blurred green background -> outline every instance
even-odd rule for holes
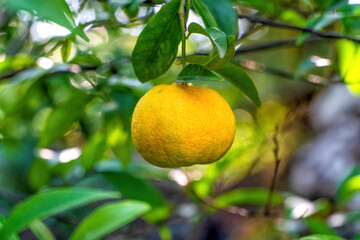
[[[126,0],[32,0],[0,0],[0,216],[0,230],[19,234],[20,239],[91,239],[298,239],[360,239],[360,201],[357,193],[360,189],[359,147],[360,143],[360,102],[358,97],[360,78],[360,40],[355,38],[360,34],[360,0],[263,0],[203,1],[220,9],[227,4],[236,11],[239,33],[236,43],[236,53],[231,62],[242,67],[256,84],[263,106],[259,109],[237,88],[229,82],[198,82],[194,86],[214,88],[228,101],[234,112],[237,123],[236,138],[230,151],[216,163],[179,169],[162,169],[149,165],[133,148],[130,129],[132,111],[140,97],[155,85],[173,83],[181,70],[179,58],[165,74],[143,85],[135,76],[130,57],[138,36],[146,23],[163,5],[164,1]],[[211,41],[202,35],[192,34],[187,41],[187,55],[205,54],[211,51]],[[264,216],[264,209],[268,200],[269,186],[274,174],[276,140],[281,162],[276,189],[272,197],[271,215]],[[203,24],[201,19],[192,8],[187,21]],[[98,235],[91,231],[95,225],[103,232]],[[25,200],[32,196],[34,201]],[[227,14],[226,9],[219,16]]]

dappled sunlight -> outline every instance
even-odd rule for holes
[[[188,178],[187,177],[184,172],[179,169],[173,169],[169,171],[169,175],[175,182],[181,186],[186,186],[189,182]]]
[[[66,163],[75,160],[79,158],[81,154],[81,149],[80,149],[76,147],[75,148],[71,148],[65,149],[61,151],[56,152],[56,151],[50,149],[46,149],[44,148],[39,150],[38,154],[40,158],[47,160],[53,164],[60,163]]]

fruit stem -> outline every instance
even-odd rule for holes
[[[185,68],[186,64],[186,34],[185,36],[186,28],[186,19],[185,10],[186,0],[181,0],[179,12],[180,20],[181,31],[182,45],[182,67]]]

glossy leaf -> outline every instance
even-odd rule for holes
[[[345,239],[340,237],[329,235],[317,234],[313,234],[315,235],[311,235],[304,237],[300,238],[300,240],[345,240]]]
[[[20,73],[13,77],[10,83],[6,84],[4,87],[0,89],[0,106],[3,111],[10,113],[15,113],[21,110],[21,104],[20,104],[22,100],[27,99],[28,94],[33,87],[38,83],[40,79],[46,75],[50,71],[38,68],[31,68]]]
[[[214,71],[222,67],[227,64],[231,60],[235,53],[235,41],[233,37],[229,36],[228,37],[228,44],[227,51],[223,59],[220,58],[219,55],[218,51],[214,48],[210,54],[208,56],[196,55],[186,57],[186,61],[190,63],[195,63],[203,65],[208,69]]]
[[[254,204],[259,205],[265,205],[268,199],[268,195],[269,195],[268,189],[252,188],[249,188],[245,189],[236,189],[222,194],[215,198],[215,203],[220,206],[241,205],[246,205],[250,204],[250,205]],[[282,204],[282,198],[280,194],[276,192],[273,195],[273,197],[272,201],[273,205],[278,205]]]
[[[280,4],[275,0],[270,0],[266,1],[260,0],[233,0],[233,2],[239,5],[248,7],[253,8],[259,10],[264,13],[270,14],[271,15],[275,14],[278,8],[278,4]]]
[[[222,58],[220,58],[218,51],[217,52],[214,48],[212,51],[204,62],[204,66],[211,70],[215,70],[221,68],[231,60],[235,53],[235,39],[232,37],[228,37],[228,45],[226,53],[224,57]]]
[[[115,198],[119,197],[119,193],[98,190],[94,189],[69,188],[59,188],[57,189],[53,189],[39,193],[18,204],[11,212],[0,232],[0,239],[5,239],[14,233],[24,230],[30,223],[36,219],[42,219],[67,210],[100,200]]]
[[[159,234],[161,238],[161,240],[172,240],[172,237],[171,230],[168,226],[164,225],[160,227],[159,230]]]
[[[55,0],[51,1],[45,0],[34,0],[30,1],[26,0],[1,0],[0,2],[4,3],[7,7],[13,10],[24,10],[45,20],[48,20],[58,24],[77,34],[86,40],[88,40],[87,36],[75,26],[75,21],[71,12],[68,5],[65,0]]]
[[[70,55],[71,51],[71,40],[69,39],[65,39],[63,43],[61,48],[61,52],[62,60],[63,62],[67,62],[68,59]]]
[[[106,127],[107,143],[111,148],[116,155],[121,161],[124,168],[127,168],[130,162],[132,154],[133,146],[130,129],[130,124],[119,116],[114,115],[106,116]]]
[[[307,28],[311,28],[316,31],[319,31],[325,27],[342,18],[343,18],[343,15],[338,13],[325,13],[323,14],[314,16],[309,19],[307,24],[306,26]],[[306,32],[302,32],[304,33],[301,33],[297,40],[296,44],[299,46],[300,45],[307,39],[311,36],[311,34]]]
[[[315,56],[310,56],[312,57],[305,58],[300,62],[295,73],[295,78],[297,79],[301,77],[305,76],[312,70],[314,70],[321,67],[326,67],[331,65],[331,61],[328,59],[323,59],[319,57]]]
[[[97,161],[101,160],[104,155],[107,148],[106,137],[103,132],[99,131],[90,136],[88,140],[84,145],[82,150],[82,154],[80,158],[80,161],[85,170],[92,170]]]
[[[261,105],[261,101],[259,97],[259,95],[255,86],[253,82],[250,78],[244,71],[242,68],[232,63],[228,63],[223,67],[215,71],[218,73],[227,80],[244,92],[244,94],[248,96],[256,105],[258,107],[262,106]]]
[[[51,182],[51,173],[50,166],[48,161],[40,158],[36,158],[31,165],[29,170],[28,171],[28,184],[33,191],[37,191],[41,189],[43,187],[47,185]]]
[[[349,212],[347,215],[346,213],[346,219],[345,223],[349,223],[353,222],[360,221],[360,211],[351,211],[353,212]]]
[[[336,192],[335,198],[338,205],[342,207],[346,205],[351,199],[354,195],[354,194],[359,192],[360,190],[360,166],[356,166],[352,171],[339,185]]]
[[[199,14],[203,21],[205,26],[208,27],[218,27],[218,26],[212,14],[206,4],[203,3],[202,0],[193,0],[193,6],[197,14]]]
[[[82,116],[84,109],[85,105],[88,103],[89,99],[87,96],[78,94],[77,98],[72,98],[55,108],[48,118],[43,130],[41,134],[39,146],[42,147],[47,147],[55,140],[61,136],[69,129],[72,124]]]
[[[335,235],[335,231],[329,226],[325,220],[319,219],[314,217],[314,216],[310,216],[302,219],[305,224],[307,227],[310,233],[317,234]]]
[[[187,62],[195,64],[199,64],[203,65],[207,59],[207,56],[201,55],[190,55],[192,56],[187,56],[186,59]]]
[[[332,1],[333,0],[314,0],[314,1],[317,5],[319,9],[323,11],[327,9]]]
[[[177,78],[176,82],[188,82],[207,81],[223,81],[223,79],[203,66],[199,64],[188,64],[180,73]]]
[[[180,21],[178,13],[180,4],[180,0],[173,0],[164,5],[158,13],[154,15],[139,36],[132,54],[132,64],[136,75],[142,83],[162,75],[169,69],[173,62],[176,56],[181,37]]]
[[[232,1],[230,0],[222,0],[220,5],[218,0],[202,0],[207,6],[214,17],[220,30],[224,31],[227,35],[230,35],[236,38],[237,38],[238,32],[238,18],[235,10],[232,5]]]
[[[105,204],[96,209],[79,224],[69,239],[72,240],[94,240],[101,239],[110,233],[117,229],[134,220],[149,210],[151,208],[147,203],[131,200]]]
[[[92,54],[80,53],[82,54],[78,54],[68,62],[70,63],[77,64],[85,66],[98,66],[102,65],[102,63],[101,61],[96,55]]]
[[[226,34],[218,29],[213,27],[204,29],[203,27],[196,23],[191,23],[188,28],[188,30],[190,34],[195,33],[201,34],[207,36],[217,48],[219,55],[220,59],[224,58],[225,55],[227,51],[227,38]]]
[[[338,40],[338,44],[339,66],[341,75],[343,76],[345,81],[348,85],[349,89],[355,94],[360,95],[360,75],[358,70],[360,66],[360,48],[353,41],[347,40]]]
[[[51,231],[45,224],[45,223],[40,220],[36,219],[38,220],[35,220],[29,224],[29,227],[36,237],[40,240],[55,240],[55,238]]]
[[[13,233],[15,234],[11,234],[11,237],[10,235],[9,240],[20,240],[20,239],[17,234]],[[3,225],[6,221],[4,217],[0,215],[0,231],[1,229],[3,226]]]
[[[316,63],[309,58],[306,58],[300,62],[295,73],[295,78],[298,79],[302,76],[303,76],[308,73],[308,71],[312,70],[313,69],[317,68]]]
[[[153,223],[163,219],[167,218],[170,212],[170,209],[167,203],[159,192],[152,186],[146,182],[141,179],[131,175],[126,172],[104,172],[103,175],[107,181],[108,181],[122,193],[126,198],[138,200],[149,203],[153,209],[149,213],[144,216],[145,219]]]

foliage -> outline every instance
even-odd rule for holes
[[[232,228],[218,224],[228,231],[221,239],[266,239],[358,239],[360,235],[343,230],[347,226],[356,226],[360,218],[359,211],[351,211],[349,205],[360,189],[359,166],[355,168],[340,184],[333,199],[305,199],[293,192],[286,180],[284,172],[294,151],[309,135],[303,119],[299,120],[297,110],[304,106],[302,100],[318,91],[309,82],[318,86],[329,84],[347,84],[353,93],[359,93],[359,22],[360,6],[349,1],[327,0],[270,1],[258,0],[185,0],[158,1],[132,0],[55,0],[0,0],[0,239],[25,239],[35,236],[39,239],[100,239],[114,233],[115,238],[136,239],[135,232],[140,232],[141,237],[150,236],[147,229],[164,240],[177,235],[198,237],[207,235],[200,230],[217,218],[225,221],[240,218],[244,221]],[[152,87],[161,83],[186,82],[191,80],[196,86],[213,88],[220,92],[233,108],[237,121],[237,134],[232,148],[221,160],[210,165],[179,169],[160,169],[149,165],[134,151],[131,139],[130,125],[132,113],[139,98]],[[274,134],[278,134],[281,161],[281,188],[272,193],[271,203],[273,215],[263,218],[265,205],[269,204],[269,187],[272,177],[274,162]],[[189,230],[180,232],[175,225],[178,221]],[[334,216],[344,220],[337,224],[330,222]],[[180,49],[185,50],[186,56],[179,54]],[[308,210],[298,214],[304,205]],[[184,18],[187,29],[181,28]],[[181,61],[186,62],[185,68],[180,67]]]

